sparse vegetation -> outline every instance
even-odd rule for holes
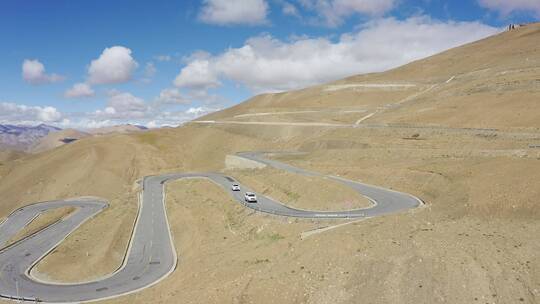
[[[273,233],[269,235],[268,238],[273,241],[277,241],[286,238],[278,233]]]
[[[151,145],[157,147],[158,147],[159,137],[159,135],[154,132],[144,132],[146,133],[137,134],[136,136],[138,140],[142,143]]]
[[[13,243],[28,236],[33,234],[38,231],[73,213],[77,209],[73,207],[62,207],[60,208],[52,209],[45,212],[41,214],[36,218],[27,226],[23,230],[19,231],[16,235],[5,244],[1,245],[8,245]]]
[[[276,169],[267,167],[263,169],[259,169],[255,172],[248,170],[235,170],[233,175],[239,179],[242,183],[248,184],[253,187],[257,191],[293,207],[304,209],[319,210],[341,210],[366,207],[371,204],[368,200],[351,189],[339,183],[319,177],[309,177],[281,171]],[[342,204],[342,202],[348,202],[348,204]]]
[[[287,196],[289,200],[290,201],[294,203],[295,202],[300,198],[300,194],[291,191],[287,189],[281,189]]]
[[[245,263],[247,264],[254,265],[266,263],[270,263],[270,261],[267,257],[266,259],[256,259],[252,261],[247,261],[246,259]]]

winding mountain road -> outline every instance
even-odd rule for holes
[[[148,177],[143,178],[143,189],[139,206],[139,211],[128,249],[121,267],[111,274],[96,281],[68,284],[42,281],[32,276],[31,270],[37,263],[53,250],[71,233],[86,221],[99,213],[109,205],[105,201],[94,198],[85,198],[44,202],[29,205],[12,212],[4,222],[0,224],[0,247],[4,244],[40,214],[48,210],[66,206],[73,206],[77,209],[68,216],[25,238],[0,250],[0,298],[34,302],[61,303],[86,302],[107,299],[135,292],[153,285],[165,278],[176,268],[177,258],[166,214],[164,184],[169,181],[185,178],[206,178],[221,186],[237,201],[249,208],[267,213],[284,216],[308,218],[354,218],[369,217],[397,212],[419,206],[423,203],[417,198],[411,195],[305,170],[265,158],[263,152],[241,152],[238,156],[265,164],[276,168],[303,175],[323,177],[343,183],[367,197],[374,203],[372,207],[358,210],[328,212],[301,210],[292,208],[259,194],[257,203],[246,203],[243,198],[243,192],[248,191],[256,192],[241,184],[242,193],[232,191],[230,185],[238,182],[225,174],[215,173],[169,174]]]

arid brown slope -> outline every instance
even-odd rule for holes
[[[41,139],[35,146],[31,147],[30,151],[33,153],[37,153],[47,151],[75,141],[87,137],[91,134],[72,129],[65,129],[59,131],[50,133],[46,136]]]
[[[332,83],[290,92],[260,95],[232,108],[203,117],[199,120],[216,120],[305,121],[314,117],[313,113],[294,113],[279,115],[241,116],[250,113],[287,112],[299,112],[307,110],[324,111],[325,117],[317,119],[322,122],[341,122],[352,123],[370,113],[376,113],[362,123],[424,124],[460,127],[512,129],[519,128],[540,128],[538,114],[540,107],[540,24],[532,24],[512,31],[506,32],[429,57],[386,72],[354,76]],[[365,110],[365,113],[350,114],[349,110]]]
[[[6,149],[2,149],[4,150],[0,150],[0,163],[2,162],[6,162],[14,160],[21,157],[25,155],[25,153],[24,152]]]

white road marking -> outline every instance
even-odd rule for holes
[[[233,117],[237,118],[259,116],[285,115],[290,114],[297,114],[318,113],[359,113],[366,112],[366,110],[362,109],[358,109],[360,110],[312,110],[296,111],[274,112],[263,112],[249,113],[236,115]]]
[[[364,218],[363,218],[356,220],[331,226],[329,226],[313,229],[314,230],[305,231],[300,234],[300,238],[303,240],[310,236],[328,231],[337,228],[354,223],[362,221],[368,219],[368,217]]]
[[[355,122],[355,125],[358,125],[363,121],[373,116],[376,112],[372,112],[374,113],[371,113],[359,119]]]
[[[404,89],[414,87],[417,85],[415,84],[396,84],[386,83],[388,84],[382,83],[358,83],[356,84],[350,84],[332,85],[326,86],[324,90],[322,91],[334,91],[355,88],[367,88],[386,89],[384,88]]]
[[[226,124],[249,125],[265,125],[288,126],[311,126],[332,127],[350,127],[354,125],[348,124],[327,123],[295,122],[262,122],[240,121],[218,121],[210,120],[208,121],[192,121],[189,123],[206,124]]]

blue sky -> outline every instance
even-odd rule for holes
[[[255,94],[300,88],[355,74],[385,70],[434,53],[496,33],[509,23],[519,23],[537,20],[540,15],[540,2],[536,0],[478,0],[464,1],[412,0],[229,0],[137,1],[133,0],[45,1],[4,0],[0,4],[0,123],[31,124],[43,122],[64,127],[93,127],[123,123],[137,123],[150,126],[175,125],[201,114],[238,103]]]

